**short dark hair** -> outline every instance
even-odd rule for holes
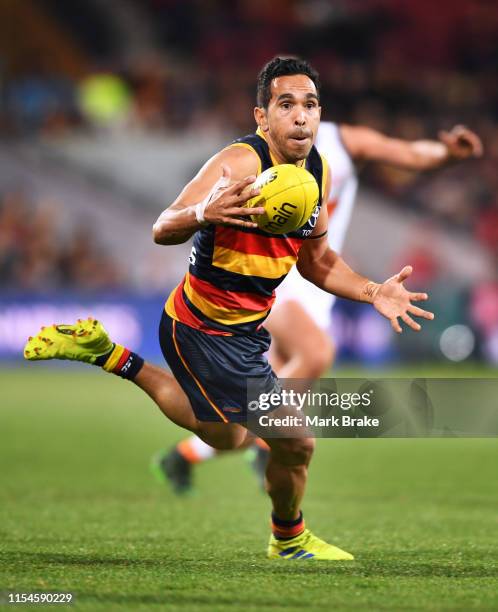
[[[271,81],[275,78],[282,76],[295,75],[303,74],[309,77],[314,83],[317,90],[317,94],[319,94],[320,84],[318,72],[314,70],[308,62],[299,58],[289,58],[275,57],[263,67],[258,76],[257,85],[257,106],[261,108],[267,108],[271,97]]]

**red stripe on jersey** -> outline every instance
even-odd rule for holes
[[[174,298],[174,306],[178,320],[182,323],[211,335],[218,335],[231,336],[231,332],[226,332],[210,328],[207,324],[194,315],[194,314],[185,303],[183,296],[183,288],[184,280],[176,291]]]
[[[215,245],[248,254],[259,255],[275,258],[290,256],[297,256],[298,252],[304,241],[302,238],[280,238],[243,232],[231,227],[216,226]]]
[[[271,307],[275,299],[275,292],[269,297],[248,292],[238,292],[219,289],[208,281],[202,280],[189,273],[189,279],[190,285],[196,293],[217,306],[230,309],[237,309],[252,310],[256,312],[265,311]]]

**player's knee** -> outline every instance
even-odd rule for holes
[[[205,422],[197,421],[198,427],[196,433],[204,442],[218,451],[225,451],[234,450],[238,448],[242,445],[246,438],[247,433],[246,430],[240,427],[234,428],[225,426],[219,427],[207,426]]]
[[[302,439],[301,440],[296,452],[298,457],[302,460],[302,464],[308,465],[311,460],[315,447],[315,443],[314,439],[310,438]]]
[[[231,438],[215,438],[209,437],[205,440],[207,444],[213,448],[218,451],[228,451],[237,449],[240,444],[235,440]]]
[[[315,445],[314,439],[310,438],[303,438],[301,439],[294,440],[292,445],[290,449],[290,453],[293,461],[298,465],[308,465],[311,460],[314,451]]]
[[[308,465],[311,460],[315,446],[315,441],[311,438],[301,438],[297,439],[280,439],[278,446],[272,445],[271,451],[273,458],[277,460],[278,462],[289,466]]]

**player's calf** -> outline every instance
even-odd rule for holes
[[[54,325],[44,328],[34,337],[30,337],[24,349],[24,357],[30,361],[56,359],[79,361],[102,367],[105,371],[115,374],[125,379],[132,381],[149,395],[156,403],[165,416],[180,426],[195,432],[199,431],[199,423],[195,417],[188,399],[180,386],[170,374],[153,364],[145,363],[142,357],[121,345],[113,343],[103,325],[92,317],[84,320],[79,320],[73,325]]]

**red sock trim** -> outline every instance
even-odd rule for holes
[[[291,538],[295,537],[299,535],[303,532],[305,528],[305,523],[303,518],[297,525],[290,527],[285,527],[277,525],[272,521],[272,532],[276,538],[285,539]]]
[[[120,358],[119,359],[118,363],[112,371],[116,374],[120,373],[122,368],[128,359],[130,355],[130,350],[129,350],[125,348]]]

